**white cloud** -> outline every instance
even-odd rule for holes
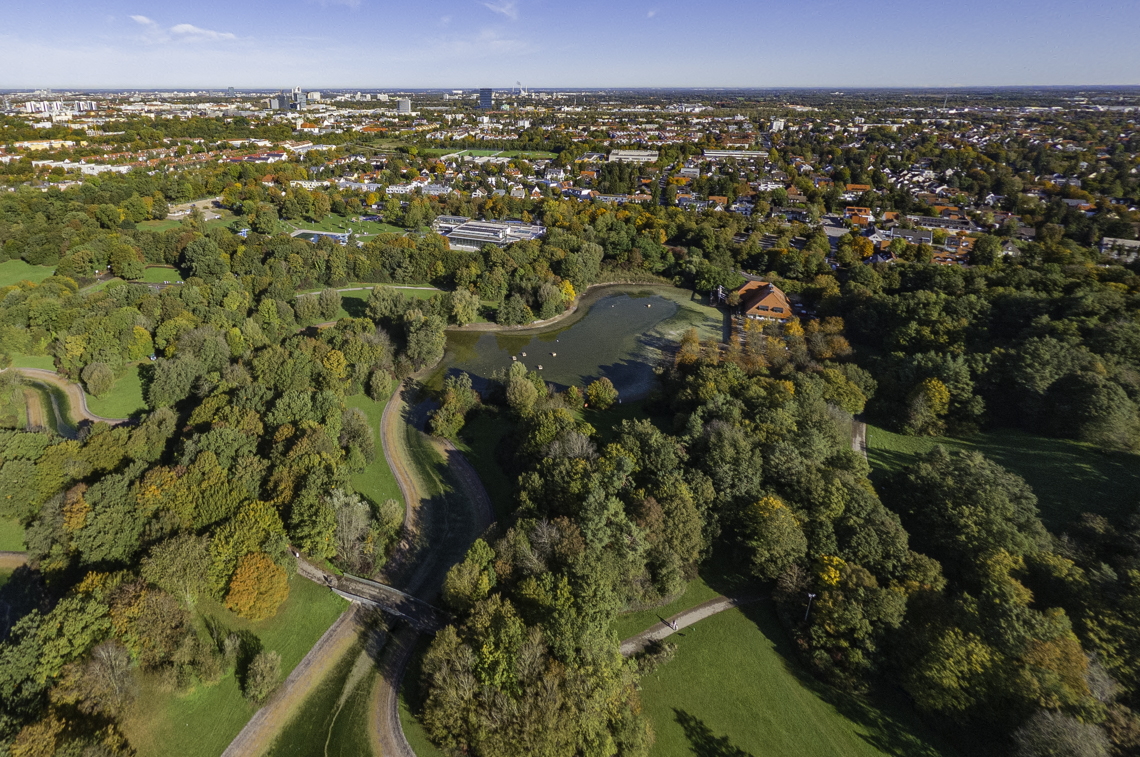
[[[141,25],[148,26],[157,26],[157,23],[151,19],[145,16],[141,15],[131,15],[130,18],[136,22]]]
[[[227,32],[220,32],[212,30],[200,28],[191,24],[183,23],[171,27],[170,31],[176,35],[180,35],[188,39],[229,40],[237,39],[235,34]]]
[[[657,9],[651,9],[653,10],[649,10],[647,14],[647,18],[652,18],[658,13]]]
[[[517,20],[519,16],[516,0],[502,0],[498,3],[486,2],[482,2],[482,5],[493,12],[500,14],[512,20]]]
[[[336,5],[342,5],[354,10],[359,8],[362,4],[362,0],[316,0],[317,3],[323,6]]]

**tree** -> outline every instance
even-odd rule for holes
[[[242,557],[231,581],[226,600],[226,607],[244,617],[254,620],[262,620],[273,616],[289,594],[288,580],[284,569],[275,564],[267,554],[255,551]]]
[[[341,307],[342,296],[336,289],[330,288],[326,288],[320,292],[318,303],[321,317],[327,321],[335,319]]]
[[[587,397],[589,405],[595,409],[604,410],[612,406],[618,399],[618,392],[611,381],[607,377],[603,377],[591,383],[587,388]]]
[[[520,376],[516,370],[509,376],[506,391],[508,404],[514,412],[521,416],[529,415],[533,409],[538,397],[537,387],[525,376],[525,365]],[[514,363],[512,369],[517,365],[523,365],[519,363]]]
[[[213,240],[205,237],[192,241],[183,252],[183,258],[184,266],[189,269],[192,276],[196,276],[209,283],[228,274],[230,269],[228,260],[224,259],[221,252]]]
[[[280,655],[274,651],[262,651],[257,654],[250,663],[246,673],[243,691],[245,697],[255,704],[260,705],[267,701],[278,685],[281,674],[281,664]]]
[[[977,239],[973,247],[970,252],[970,261],[971,265],[980,266],[993,266],[1000,258],[1002,253],[1000,240],[996,237],[987,234]]]
[[[150,582],[182,600],[188,605],[193,605],[202,591],[206,590],[210,556],[208,537],[185,533],[173,537],[155,546],[142,564],[142,576]]]
[[[89,364],[82,370],[81,375],[87,390],[92,395],[102,398],[113,388],[115,379],[111,369],[103,362],[94,362]]]
[[[115,275],[128,280],[136,280],[142,278],[144,270],[143,257],[140,250],[127,244],[119,243],[114,246],[109,258],[110,268]]]
[[[520,325],[529,323],[535,319],[530,309],[518,294],[513,294],[503,302],[498,311],[498,323],[505,325]]]
[[[1051,710],[1040,710],[1015,732],[1013,736],[1015,757],[1107,757],[1111,752],[1109,741],[1101,728],[1092,724],[1084,723],[1069,715]]]
[[[744,542],[751,552],[752,573],[764,580],[773,580],[793,564],[805,557],[807,550],[807,541],[797,517],[782,501],[773,496],[767,496],[745,509],[743,535]]]
[[[452,295],[452,310],[451,314],[456,323],[462,326],[474,322],[478,315],[479,301],[478,296],[466,289],[458,289]]]

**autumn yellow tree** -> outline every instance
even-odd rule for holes
[[[257,552],[242,556],[230,585],[226,600],[227,608],[244,617],[254,620],[260,620],[274,616],[279,607],[288,596],[289,590],[285,571],[274,563],[266,553]]]

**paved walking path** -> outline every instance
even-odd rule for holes
[[[651,642],[661,640],[708,617],[739,606],[765,598],[765,595],[746,595],[738,597],[728,597],[722,595],[683,611],[655,624],[646,630],[621,642],[620,650],[622,655],[627,657],[642,651]],[[676,629],[672,628],[671,623],[676,623]]]

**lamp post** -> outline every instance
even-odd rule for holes
[[[810,611],[812,601],[817,595],[813,593],[808,593],[809,602],[805,611],[804,621],[806,622],[808,618],[808,615]]]

